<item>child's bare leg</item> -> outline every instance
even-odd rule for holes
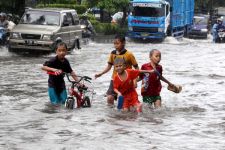
[[[154,107],[156,108],[160,108],[161,106],[161,100],[156,100],[154,103]]]
[[[133,106],[132,110],[135,112],[142,112],[142,105],[143,104],[139,103],[137,104],[134,106]]]
[[[114,105],[114,96],[112,95],[107,95],[107,101],[108,105]]]
[[[128,108],[123,108],[122,112],[128,112]]]

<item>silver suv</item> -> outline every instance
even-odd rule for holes
[[[33,51],[37,50],[40,51],[49,52],[54,51],[55,46],[58,41],[62,41],[66,43],[69,49],[72,49],[76,47],[80,49],[80,40],[82,37],[82,32],[81,27],[79,23],[79,19],[76,11],[72,9],[60,9],[56,8],[52,9],[48,8],[42,9],[27,9],[21,19],[18,25],[14,28],[10,34],[9,45],[9,51],[13,51],[17,52],[22,51]]]

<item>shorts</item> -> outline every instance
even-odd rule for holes
[[[107,95],[111,95],[116,97],[117,94],[114,92],[113,81],[112,79],[110,82],[110,83],[109,87],[106,93]]]
[[[48,92],[50,99],[51,103],[54,104],[64,104],[67,98],[67,93],[65,88],[60,94],[57,94],[54,88],[48,88]]]
[[[161,100],[161,96],[143,96],[143,102],[146,103],[152,104],[153,103],[157,101],[158,100],[162,101]]]
[[[139,99],[138,101],[138,96],[136,92],[137,91],[133,91],[129,92],[129,94],[124,95],[124,99],[123,108],[125,109],[129,109],[130,107],[139,106],[140,104]]]

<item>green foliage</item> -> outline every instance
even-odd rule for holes
[[[100,0],[82,0],[82,4],[86,5],[88,8],[96,7],[98,5],[98,1]]]
[[[110,12],[114,13],[118,11],[123,11],[124,8],[127,8],[130,1],[131,0],[103,0],[99,1],[98,5],[100,8],[104,8],[108,10]]]
[[[99,33],[103,33],[105,35],[112,35],[117,33],[124,34],[127,32],[127,28],[122,28],[119,26],[114,24],[108,23],[101,23],[97,21],[93,22],[92,21],[92,25],[94,26],[96,32]]]
[[[66,8],[75,9],[76,10],[78,14],[82,14],[86,12],[87,8],[85,5],[78,5],[64,4],[39,4],[35,7],[40,8],[47,8],[45,7],[53,8]]]
[[[81,18],[85,16],[85,18],[86,16],[88,20],[96,20],[94,15],[93,15],[89,13],[85,14],[79,14],[79,18]]]

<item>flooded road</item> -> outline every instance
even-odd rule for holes
[[[149,50],[156,48],[161,50],[162,56],[161,63],[164,69],[164,76],[172,82],[183,86],[183,91],[179,94],[172,93],[166,89],[166,84],[163,82],[162,97],[162,102],[163,106],[161,110],[150,110],[145,106],[142,114],[138,115],[132,114],[121,114],[106,106],[106,98],[104,95],[108,87],[111,72],[104,75],[96,80],[93,80],[93,88],[96,93],[92,102],[92,107],[73,110],[67,110],[63,107],[55,108],[49,105],[49,99],[47,93],[47,74],[40,69],[43,63],[55,54],[44,55],[40,56],[23,56],[10,53],[4,48],[0,48],[0,133],[0,149],[5,150],[29,150],[33,149],[40,150],[113,150],[125,150],[129,149],[138,150],[225,150],[225,103],[224,99],[225,95],[224,89],[225,85],[225,44],[213,44],[208,40],[193,40],[185,39],[181,41],[177,41],[169,37],[164,43],[156,44],[127,42],[126,48],[133,52],[140,66],[144,63],[148,62],[148,56]],[[107,63],[108,56],[113,48],[113,43],[97,43],[91,42],[87,45],[84,45],[81,50],[74,51],[67,56],[75,72],[80,75],[86,75],[93,77],[95,73],[103,70]],[[140,82],[137,90],[140,97]]]

